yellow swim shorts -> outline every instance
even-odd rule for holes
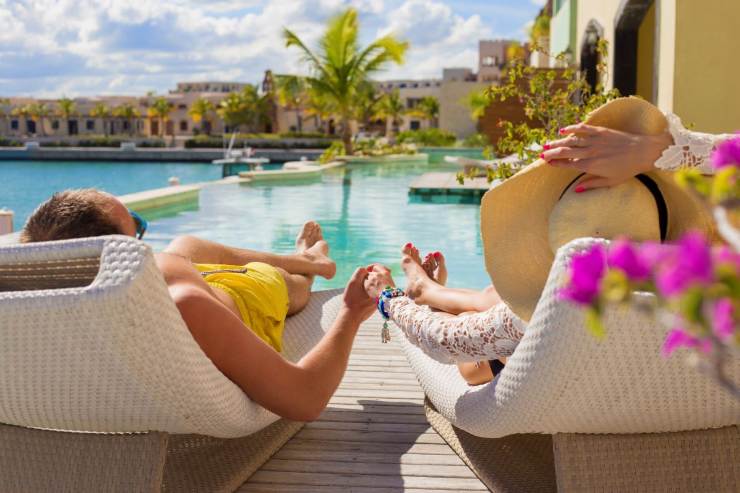
[[[233,299],[238,309],[244,324],[249,328],[261,339],[280,353],[282,350],[282,337],[289,304],[288,290],[285,281],[279,271],[269,264],[254,262],[243,266],[208,264],[194,264],[205,280],[212,287],[224,291]]]

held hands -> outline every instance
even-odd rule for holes
[[[365,268],[358,268],[351,277],[345,289],[343,297],[343,308],[349,313],[358,318],[360,322],[366,320],[372,315],[376,308],[374,297],[370,297],[366,291],[364,284],[366,283],[369,276],[369,271]]]
[[[582,123],[563,128],[559,132],[566,137],[543,145],[544,151],[540,157],[546,160],[550,165],[577,169],[590,175],[580,182],[575,191],[581,192],[591,189],[617,185],[639,174],[653,170],[655,162],[666,148],[674,143],[668,131],[658,135],[641,135],[628,133],[603,127],[598,127]]]
[[[383,290],[388,286],[395,287],[395,284],[392,278],[390,269],[380,264],[373,264],[367,268],[369,274],[367,278],[364,282],[364,288],[368,296],[374,300],[378,298]]]

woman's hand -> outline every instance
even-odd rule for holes
[[[389,286],[394,287],[395,284],[392,278],[390,270],[385,266],[378,264],[373,264],[367,268],[369,274],[364,283],[365,290],[372,299],[377,299],[385,288]]]
[[[613,186],[623,182],[639,174],[653,170],[655,162],[666,148],[674,143],[668,131],[654,136],[633,134],[607,128],[580,123],[563,128],[559,132],[566,137],[545,144],[541,157],[554,166],[577,169],[590,175],[580,182],[575,191],[580,192],[596,188]]]

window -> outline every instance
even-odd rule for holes
[[[51,125],[52,129],[54,130],[58,130],[60,125],[58,120],[52,120]]]
[[[410,129],[413,130],[419,130],[420,128],[420,122],[415,120],[412,120],[410,123]]]
[[[399,88],[406,88],[407,86],[407,84],[405,83],[400,83],[399,86]]]
[[[492,67],[498,65],[498,61],[497,57],[491,56],[485,56],[482,61],[482,65],[488,67]]]
[[[93,120],[86,120],[86,130],[87,130],[91,131],[95,129],[95,121]]]
[[[412,87],[414,88],[418,88],[419,86],[419,84],[417,83],[413,83]]]
[[[182,131],[184,132],[188,130],[188,122],[184,120],[180,121],[180,131]]]
[[[130,125],[128,120],[124,120],[122,123],[122,127],[124,131],[128,131],[130,129]]]
[[[18,120],[11,120],[11,129],[14,130],[18,130],[19,126],[19,124]]]
[[[187,105],[183,104],[179,104],[178,107],[178,109],[182,110],[186,110],[187,109]]]

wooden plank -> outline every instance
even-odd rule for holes
[[[238,490],[238,493],[449,493],[450,490],[420,488],[390,487],[383,487],[379,488],[371,487],[341,486],[329,486],[325,485],[317,486],[286,484],[273,484],[247,483]],[[489,491],[482,488],[482,490],[467,490],[470,491]]]
[[[418,380],[413,376],[402,374],[394,374],[390,376],[386,375],[378,375],[374,376],[361,373],[347,372],[342,380],[342,384],[349,383],[367,383],[382,386],[398,384],[402,385],[419,386]]]
[[[409,444],[413,443],[442,444],[446,443],[439,435],[434,432],[427,433],[389,432],[367,432],[347,430],[332,430],[304,428],[294,437],[306,440],[337,441],[343,441],[369,443],[375,442],[390,443],[400,443]]]
[[[406,454],[447,455],[455,455],[448,445],[419,443],[376,443],[370,442],[366,443],[358,442],[340,441],[306,440],[297,437],[290,440],[282,449],[287,450],[320,451],[331,451],[345,453],[367,452],[374,453],[394,454],[398,456]]]
[[[382,423],[360,422],[334,421],[318,420],[317,421],[305,424],[305,428],[310,429],[339,430],[351,430],[365,432],[398,432],[421,433],[434,433],[429,423],[415,424],[404,423],[400,424],[396,423]]]
[[[320,417],[318,422],[352,422],[375,423],[418,424],[427,424],[426,417],[422,414],[401,414],[373,413],[361,411],[342,410],[340,411],[324,411]]]
[[[400,455],[392,453],[346,452],[341,452],[333,450],[306,450],[284,447],[272,458],[277,459],[290,459],[295,460],[318,461],[369,463],[412,464],[423,465],[464,465],[463,461],[456,455],[424,454],[418,454],[404,453]]]
[[[393,406],[407,404],[415,404],[420,406],[423,405],[423,399],[419,398],[385,398],[382,400],[378,400],[374,398],[370,397],[344,396],[339,396],[335,395],[330,401],[330,404],[348,404],[367,403],[368,405]]]
[[[414,404],[394,403],[384,402],[381,404],[371,403],[373,404],[363,404],[355,402],[345,404],[339,403],[331,403],[326,409],[326,411],[358,410],[366,414],[374,415],[385,414],[404,414],[425,416],[425,411],[421,405]]]
[[[410,398],[416,398],[423,399],[424,395],[422,389],[412,390],[391,390],[364,388],[355,388],[348,386],[343,386],[336,391],[335,395],[347,397],[351,396],[355,397],[376,398],[380,399],[391,398],[401,399]]]
[[[459,491],[481,491],[480,482],[477,478],[450,478],[410,476],[406,477],[351,474],[336,474],[268,471],[260,470],[251,477],[250,481],[254,483],[278,484],[288,484],[322,486],[350,486],[416,488],[432,488]]]
[[[287,459],[278,459],[274,458],[262,467],[262,471],[276,471],[310,473],[345,474],[354,474],[388,476],[400,476],[404,478],[411,476],[446,478],[475,478],[473,472],[465,465],[431,465],[376,463],[371,462],[363,463],[358,463],[338,461],[307,461]]]
[[[404,367],[400,366],[386,366],[370,365],[362,363],[362,364],[357,363],[348,368],[348,372],[371,372],[376,374],[383,373],[397,373],[415,376],[414,372],[408,366]]]

